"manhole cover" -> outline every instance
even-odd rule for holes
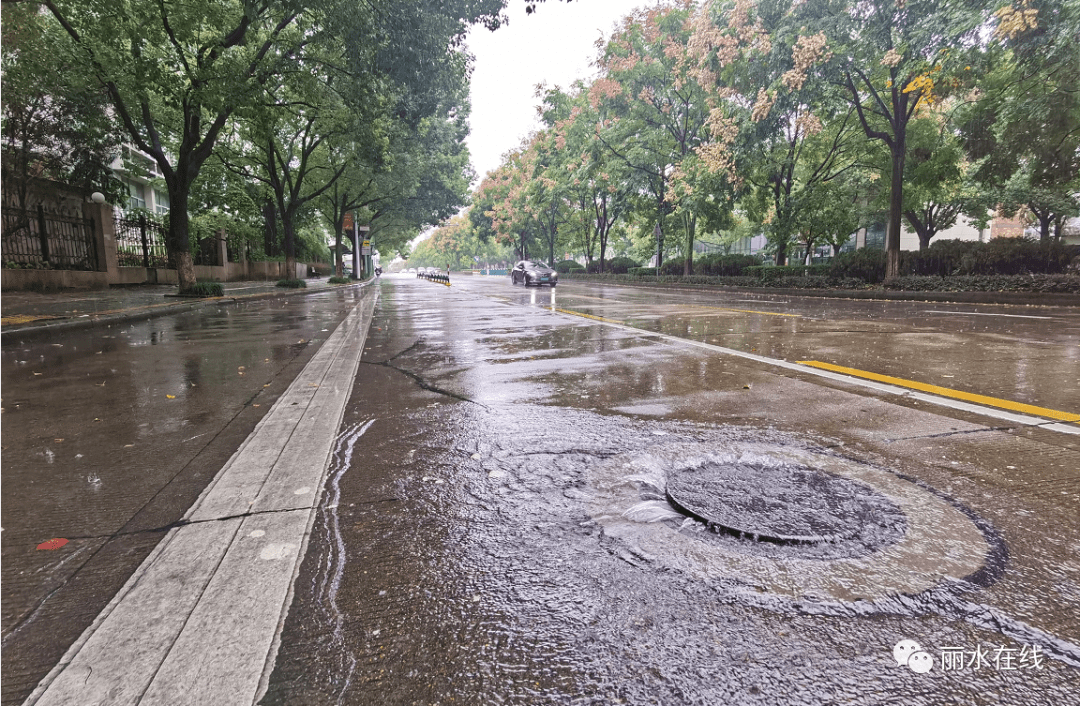
[[[872,533],[874,527],[886,528],[902,526],[904,519],[900,509],[885,497],[862,483],[803,466],[735,463],[706,463],[696,467],[669,472],[666,485],[667,500],[681,512],[706,523],[710,528],[753,539],[784,544],[810,544],[845,541]]]

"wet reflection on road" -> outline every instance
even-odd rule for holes
[[[1065,703],[1071,698],[1080,660],[1080,633],[1070,616],[1080,596],[1075,496],[1043,493],[1076,470],[1080,452],[1045,440],[961,421],[783,377],[757,364],[663,344],[649,337],[552,314],[568,298],[566,288],[499,291],[478,287],[433,288],[389,280],[383,292],[327,491],[328,504],[320,515],[264,703],[763,704],[828,703]],[[854,485],[869,507],[902,514],[903,528],[860,537],[852,551],[771,543],[716,533],[666,502],[666,483],[673,474],[712,463],[807,467]],[[1007,675],[993,666],[949,674],[938,657],[948,649],[1027,649],[1025,667]],[[932,674],[919,674],[894,662],[893,645],[912,638],[936,659]],[[320,588],[345,558],[331,612]],[[802,327],[803,318],[764,317],[753,327]],[[1014,464],[1025,464],[1025,479],[1008,475]],[[1032,645],[1044,661],[1032,668]]]

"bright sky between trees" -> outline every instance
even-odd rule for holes
[[[473,164],[479,179],[498,166],[504,153],[517,147],[528,133],[540,127],[534,107],[540,101],[534,96],[536,85],[542,82],[566,88],[575,80],[592,77],[596,71],[592,65],[597,55],[596,41],[600,37],[609,38],[615,25],[635,8],[655,4],[646,0],[550,0],[538,5],[535,14],[526,15],[524,0],[509,0],[507,11],[510,22],[493,33],[478,26],[469,33],[468,46],[476,58],[471,83],[472,113],[470,122],[472,129],[468,142]]]

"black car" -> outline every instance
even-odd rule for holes
[[[511,271],[511,278],[512,284],[521,283],[525,286],[547,284],[552,287],[556,287],[558,280],[558,273],[541,261],[524,260],[518,262]]]

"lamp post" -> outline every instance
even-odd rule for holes
[[[93,203],[100,205],[105,203],[106,198],[103,193],[95,191],[91,194],[90,198]]]

